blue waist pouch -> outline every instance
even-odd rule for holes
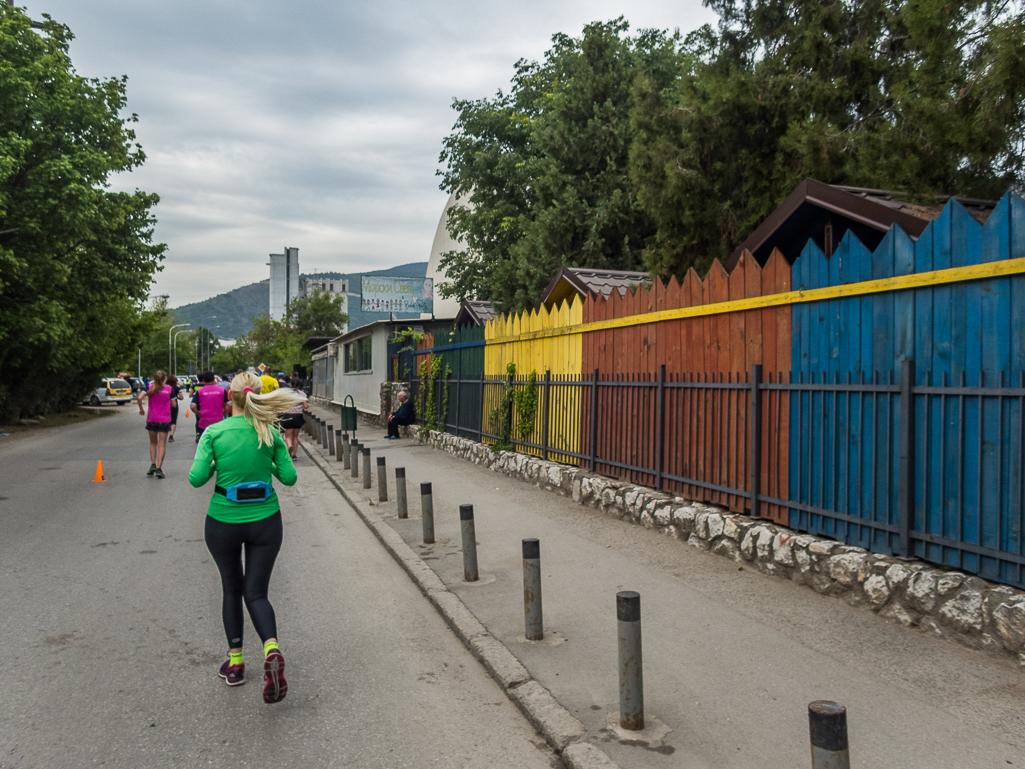
[[[215,493],[223,495],[231,501],[239,503],[260,502],[268,500],[273,492],[272,483],[260,481],[253,481],[234,485],[226,488],[219,486],[215,486]]]

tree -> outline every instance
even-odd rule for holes
[[[721,16],[717,30],[706,26],[687,37],[680,76],[669,89],[643,73],[635,83],[633,120],[636,132],[629,170],[640,202],[656,223],[657,231],[645,250],[645,265],[655,274],[681,276],[693,265],[702,273],[713,257],[726,258],[806,176],[830,183],[904,191],[910,197],[952,194],[993,199],[1021,184],[1025,149],[1025,25],[1019,1],[877,0],[866,2],[803,0],[705,0]]]
[[[293,326],[304,338],[313,337],[337,336],[348,321],[348,316],[343,310],[343,299],[341,295],[315,289],[310,295],[291,301],[287,309],[287,323]]]
[[[131,358],[142,330],[141,308],[165,245],[152,243],[154,194],[109,192],[110,174],[132,170],[146,159],[130,127],[136,116],[121,117],[126,101],[126,78],[88,79],[77,76],[68,55],[71,30],[46,16],[39,33],[31,29],[29,20],[19,9],[0,4],[0,371],[0,421],[73,404],[103,373],[112,373]]]
[[[533,306],[560,265],[638,269],[646,240],[654,234],[654,222],[639,204],[628,175],[629,152],[634,131],[630,119],[632,100],[631,85],[639,72],[668,87],[678,71],[677,38],[655,31],[642,31],[635,37],[626,36],[629,26],[622,18],[586,26],[580,39],[557,33],[543,62],[517,62],[511,93],[477,101],[456,101],[453,106],[459,113],[454,133],[444,140],[442,188],[457,195],[461,203],[449,210],[449,232],[468,249],[444,254],[440,263],[452,282],[441,286],[442,295],[491,300],[505,311]]]

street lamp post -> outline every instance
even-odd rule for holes
[[[180,331],[174,333],[174,341],[173,346],[174,354],[173,369],[170,373],[177,376],[177,337],[182,333],[187,333],[187,330],[184,329]]]
[[[169,349],[169,362],[168,369],[170,370],[172,367],[172,331],[176,328],[183,327],[189,327],[191,323],[181,323],[171,326],[169,329],[168,343]]]

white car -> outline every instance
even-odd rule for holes
[[[101,384],[84,398],[83,403],[93,406],[97,406],[111,402],[123,405],[129,402],[132,398],[131,386],[124,379],[114,378],[105,378],[101,380]]]

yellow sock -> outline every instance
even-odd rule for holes
[[[278,642],[272,640],[266,642],[264,646],[264,651],[265,657],[273,650],[279,650]]]
[[[233,666],[243,664],[243,654],[241,651],[236,653],[229,651],[229,664]]]

